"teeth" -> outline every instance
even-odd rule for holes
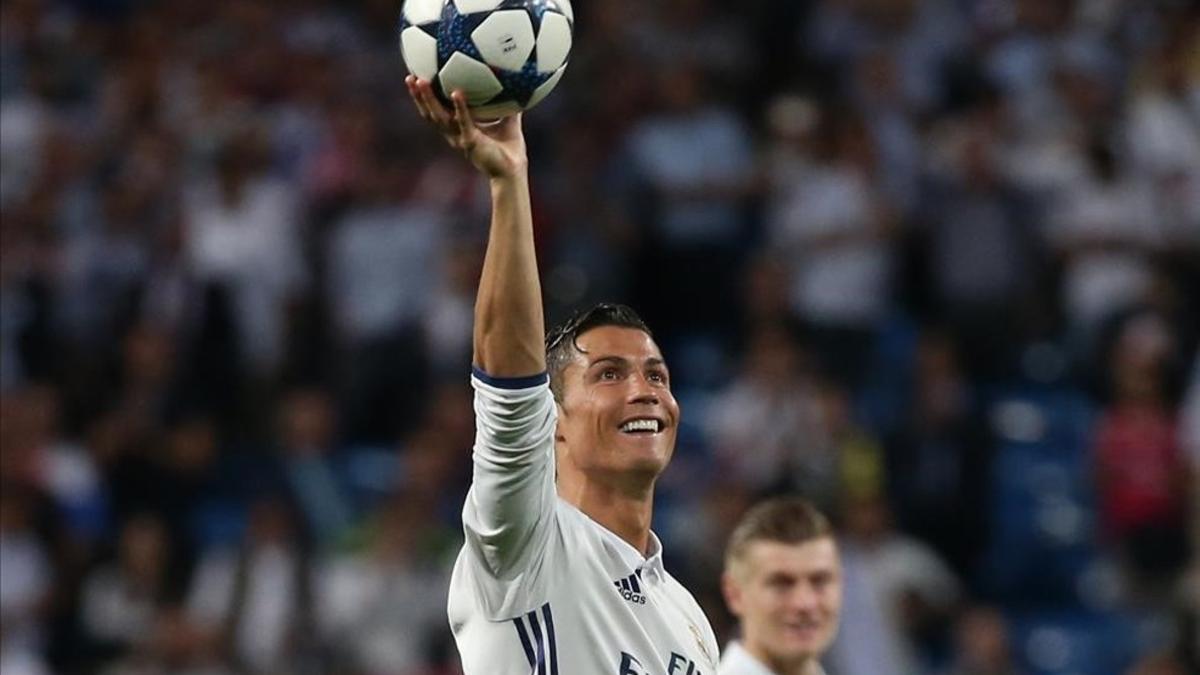
[[[658,432],[658,421],[651,419],[636,419],[628,422],[622,425],[621,430],[625,432],[638,431],[647,431]]]

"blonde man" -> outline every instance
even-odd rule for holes
[[[807,501],[797,498],[776,498],[760,504],[748,511],[730,537],[721,587],[731,612],[740,619],[742,637],[725,648],[718,675],[824,675],[819,659],[836,635],[842,600],[842,573],[837,547],[828,520]]]

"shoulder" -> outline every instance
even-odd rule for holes
[[[718,675],[774,675],[745,650],[741,643],[735,640],[728,643],[723,651],[718,668]]]
[[[692,593],[668,572],[664,575],[667,586],[674,601],[686,612],[693,623],[693,628],[699,631],[704,638],[709,642],[715,651],[717,647],[716,637],[706,614]]]

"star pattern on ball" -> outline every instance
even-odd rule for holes
[[[573,29],[573,15],[567,0],[406,0],[423,4],[409,6],[413,10],[401,16],[402,52],[411,72],[433,73],[434,91],[445,103],[449,103],[446,92],[452,89],[461,89],[467,94],[470,107],[488,114],[506,114],[535,105],[556,86],[568,61]],[[426,17],[440,9],[438,21],[420,24],[418,32],[403,16]]]

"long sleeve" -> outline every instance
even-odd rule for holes
[[[472,380],[475,391],[474,407],[477,427],[473,456],[473,481],[464,506],[463,521],[468,546],[473,549],[492,577],[500,580],[509,579],[525,570],[544,547],[555,515],[556,496],[554,478],[554,436],[556,409],[546,375],[515,379],[492,378],[477,370]]]

